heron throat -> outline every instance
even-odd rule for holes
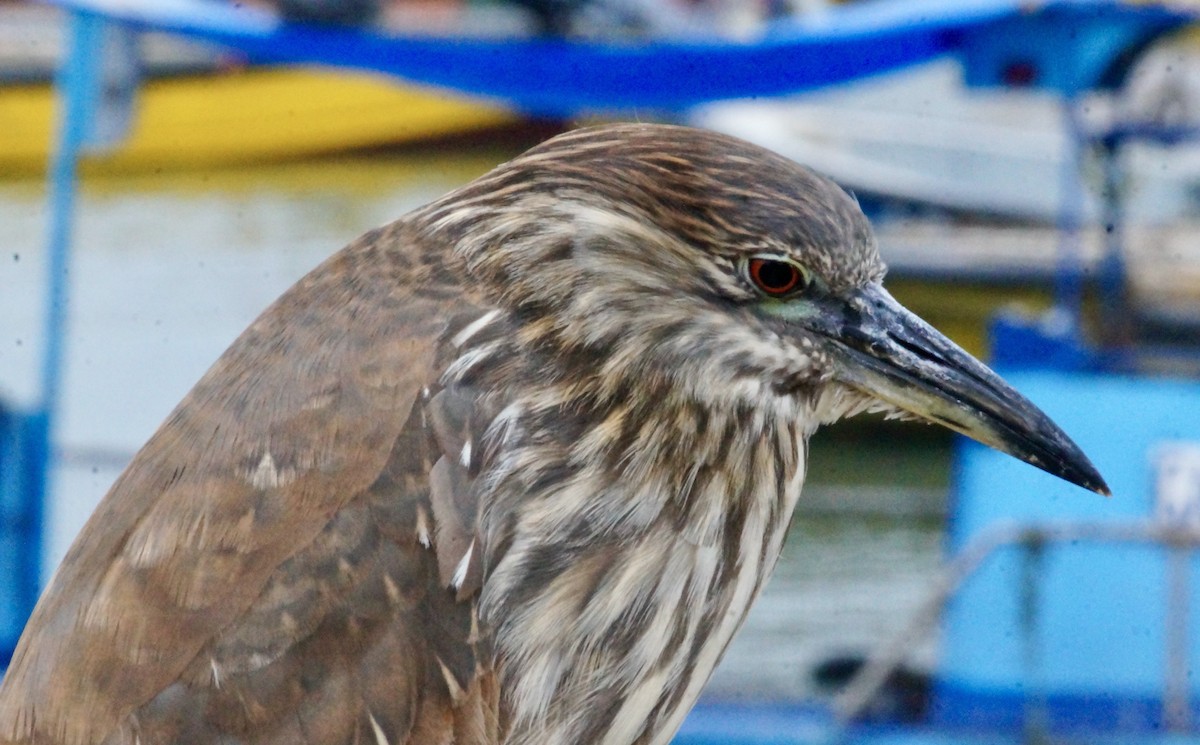
[[[511,725],[508,742],[558,744],[586,742],[614,745],[667,743],[694,702],[776,563],[802,483],[812,414],[799,399],[776,399],[773,406],[718,408],[664,391],[660,397],[639,397],[639,403],[609,401],[602,411],[562,405],[538,410],[551,394],[534,392],[509,408],[508,436],[483,516],[489,566],[480,605],[481,621],[491,628]],[[587,421],[573,427],[572,417]]]

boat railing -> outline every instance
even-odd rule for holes
[[[946,565],[934,582],[928,598],[919,606],[906,626],[876,652],[834,701],[834,713],[843,725],[859,720],[917,643],[935,631],[949,601],[986,560],[1004,548],[1021,549],[1020,600],[1022,619],[1022,662],[1027,674],[1036,666],[1042,566],[1046,548],[1058,544],[1094,543],[1117,544],[1148,544],[1166,549],[1165,672],[1162,704],[1163,724],[1172,732],[1190,731],[1193,725],[1189,696],[1189,672],[1191,573],[1189,558],[1200,546],[1200,524],[1171,522],[1158,519],[1141,521],[1002,524],[984,530]],[[1047,702],[1036,686],[1027,686],[1024,707],[1024,721],[1026,732],[1045,732],[1047,722]]]

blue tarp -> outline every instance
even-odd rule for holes
[[[266,11],[209,0],[54,0],[55,4],[150,29],[162,30],[238,48],[254,62],[327,64],[388,73],[407,80],[499,100],[529,113],[560,116],[588,111],[678,110],[709,101],[794,93],[862,78],[961,51],[974,33],[990,25],[1052,12],[1079,15],[1117,7],[1121,13],[1177,23],[1188,16],[1176,11],[1071,0],[1031,3],[1026,0],[881,0],[836,7],[773,27],[753,41],[737,42],[717,38],[638,41],[593,41],[546,38],[477,39],[393,35],[373,29],[288,24]],[[1052,45],[1043,28],[1038,42]]]

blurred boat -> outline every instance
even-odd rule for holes
[[[152,79],[139,90],[138,112],[129,137],[121,147],[105,155],[85,157],[82,165],[85,170],[140,171],[198,168],[309,156],[348,150],[408,143],[473,132],[516,122],[517,116],[504,108],[481,104],[466,98],[395,83],[376,75],[309,68],[253,68]],[[0,178],[44,174],[50,151],[56,105],[55,93],[49,83],[0,86],[0,172]]]
[[[950,60],[836,90],[787,99],[716,103],[696,111],[692,123],[739,136],[782,153],[828,175],[859,194],[958,211],[1051,223],[1060,217],[1064,174],[1074,167],[1074,145],[1066,114],[1058,97],[1021,90],[970,92],[962,85],[960,68]],[[1137,142],[1126,147],[1124,204],[1130,219],[1139,222],[1161,222],[1195,213],[1200,185],[1200,146],[1194,143],[1169,147]],[[1099,215],[1103,177],[1099,163],[1090,161],[1084,175],[1083,216],[1090,220]],[[1098,119],[1106,102],[1097,100],[1090,113]]]
[[[247,66],[229,52],[160,35],[149,35],[137,48],[139,76],[144,76],[135,98],[136,112],[128,138],[113,152],[85,157],[82,166],[87,171],[124,172],[197,168],[294,158],[364,148],[396,145],[469,133],[518,122],[516,113],[463,95],[398,82],[381,74],[313,67]],[[45,174],[53,139],[58,103],[51,79],[62,52],[62,12],[46,5],[0,5],[0,165],[0,179]]]
[[[691,107],[718,100],[786,95],[845,83],[950,55],[961,55],[974,35],[1007,23],[1020,24],[1030,13],[1024,0],[892,0],[841,5],[768,24],[749,38],[736,40],[715,32],[695,36],[635,38],[566,38],[545,36],[435,35],[358,27],[316,26],[292,23],[263,8],[198,0],[50,0],[61,8],[118,23],[134,30],[164,32],[236,49],[252,61],[320,63],[380,71],[402,78],[506,102],[523,111],[553,118],[617,112],[630,116],[652,112],[680,114]],[[1193,16],[1173,9],[1118,10],[1111,0],[1047,0],[1060,30],[1094,14],[1097,7],[1126,35],[1156,33],[1187,23]],[[1093,79],[1114,50],[1104,46],[1091,62],[1073,71],[1080,80]],[[991,66],[982,60],[977,66],[982,81]]]
[[[977,84],[996,85],[1007,59],[1007,25],[1023,23],[1027,8],[1020,0],[873,2],[835,7],[770,24],[742,42],[714,35],[654,38],[575,38],[398,34],[389,30],[294,24],[260,8],[182,0],[165,5],[143,0],[56,0],[63,8],[109,17],[132,30],[162,30],[239,50],[248,60],[305,62],[363,68],[506,102],[523,112],[558,117],[598,113],[682,113],[701,104],[736,98],[788,95],[844,83],[951,55],[963,59]],[[1024,212],[1056,203],[1037,190],[1058,180],[1044,178],[1045,165],[1054,175],[1062,138],[1012,143],[1006,155],[1019,172],[1010,178],[969,178],[978,168],[955,154],[980,143],[1006,147],[1007,134],[966,117],[957,127],[973,126],[954,136],[924,115],[911,122],[881,119],[861,109],[813,108],[802,110],[752,106],[730,124],[697,116],[697,122],[763,141],[864,191],[891,189],[916,199],[950,199],[956,208]],[[1098,50],[1069,74],[1098,86],[1111,57],[1143,37],[1174,28],[1190,19],[1187,13],[1159,7],[1136,9],[1104,2],[1055,1],[1044,8],[1062,28],[1083,23],[1100,27],[1086,38]],[[996,59],[972,59],[971,47],[997,48]],[[977,180],[1007,187],[1001,194],[971,188]],[[1062,61],[1044,66],[1050,76],[1066,77]],[[949,157],[935,157],[938,148],[952,151]],[[1062,88],[1067,79],[1049,81]],[[737,108],[720,108],[732,116]]]

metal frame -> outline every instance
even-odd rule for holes
[[[834,708],[839,722],[845,726],[859,719],[890,677],[900,667],[916,644],[937,629],[945,608],[958,590],[987,560],[1001,549],[1015,547],[1023,550],[1021,597],[1023,646],[1022,655],[1030,685],[1026,686],[1024,717],[1026,742],[1041,742],[1048,733],[1047,701],[1036,679],[1040,659],[1037,642],[1041,603],[1039,588],[1046,546],[1084,542],[1149,544],[1167,549],[1168,596],[1165,623],[1166,669],[1164,673],[1163,720],[1170,732],[1194,732],[1191,717],[1188,659],[1192,584],[1190,558],[1200,547],[1200,527],[1148,522],[1001,525],[983,532],[971,541],[944,569],[934,582],[933,590],[906,626],[876,652],[835,701]]]

